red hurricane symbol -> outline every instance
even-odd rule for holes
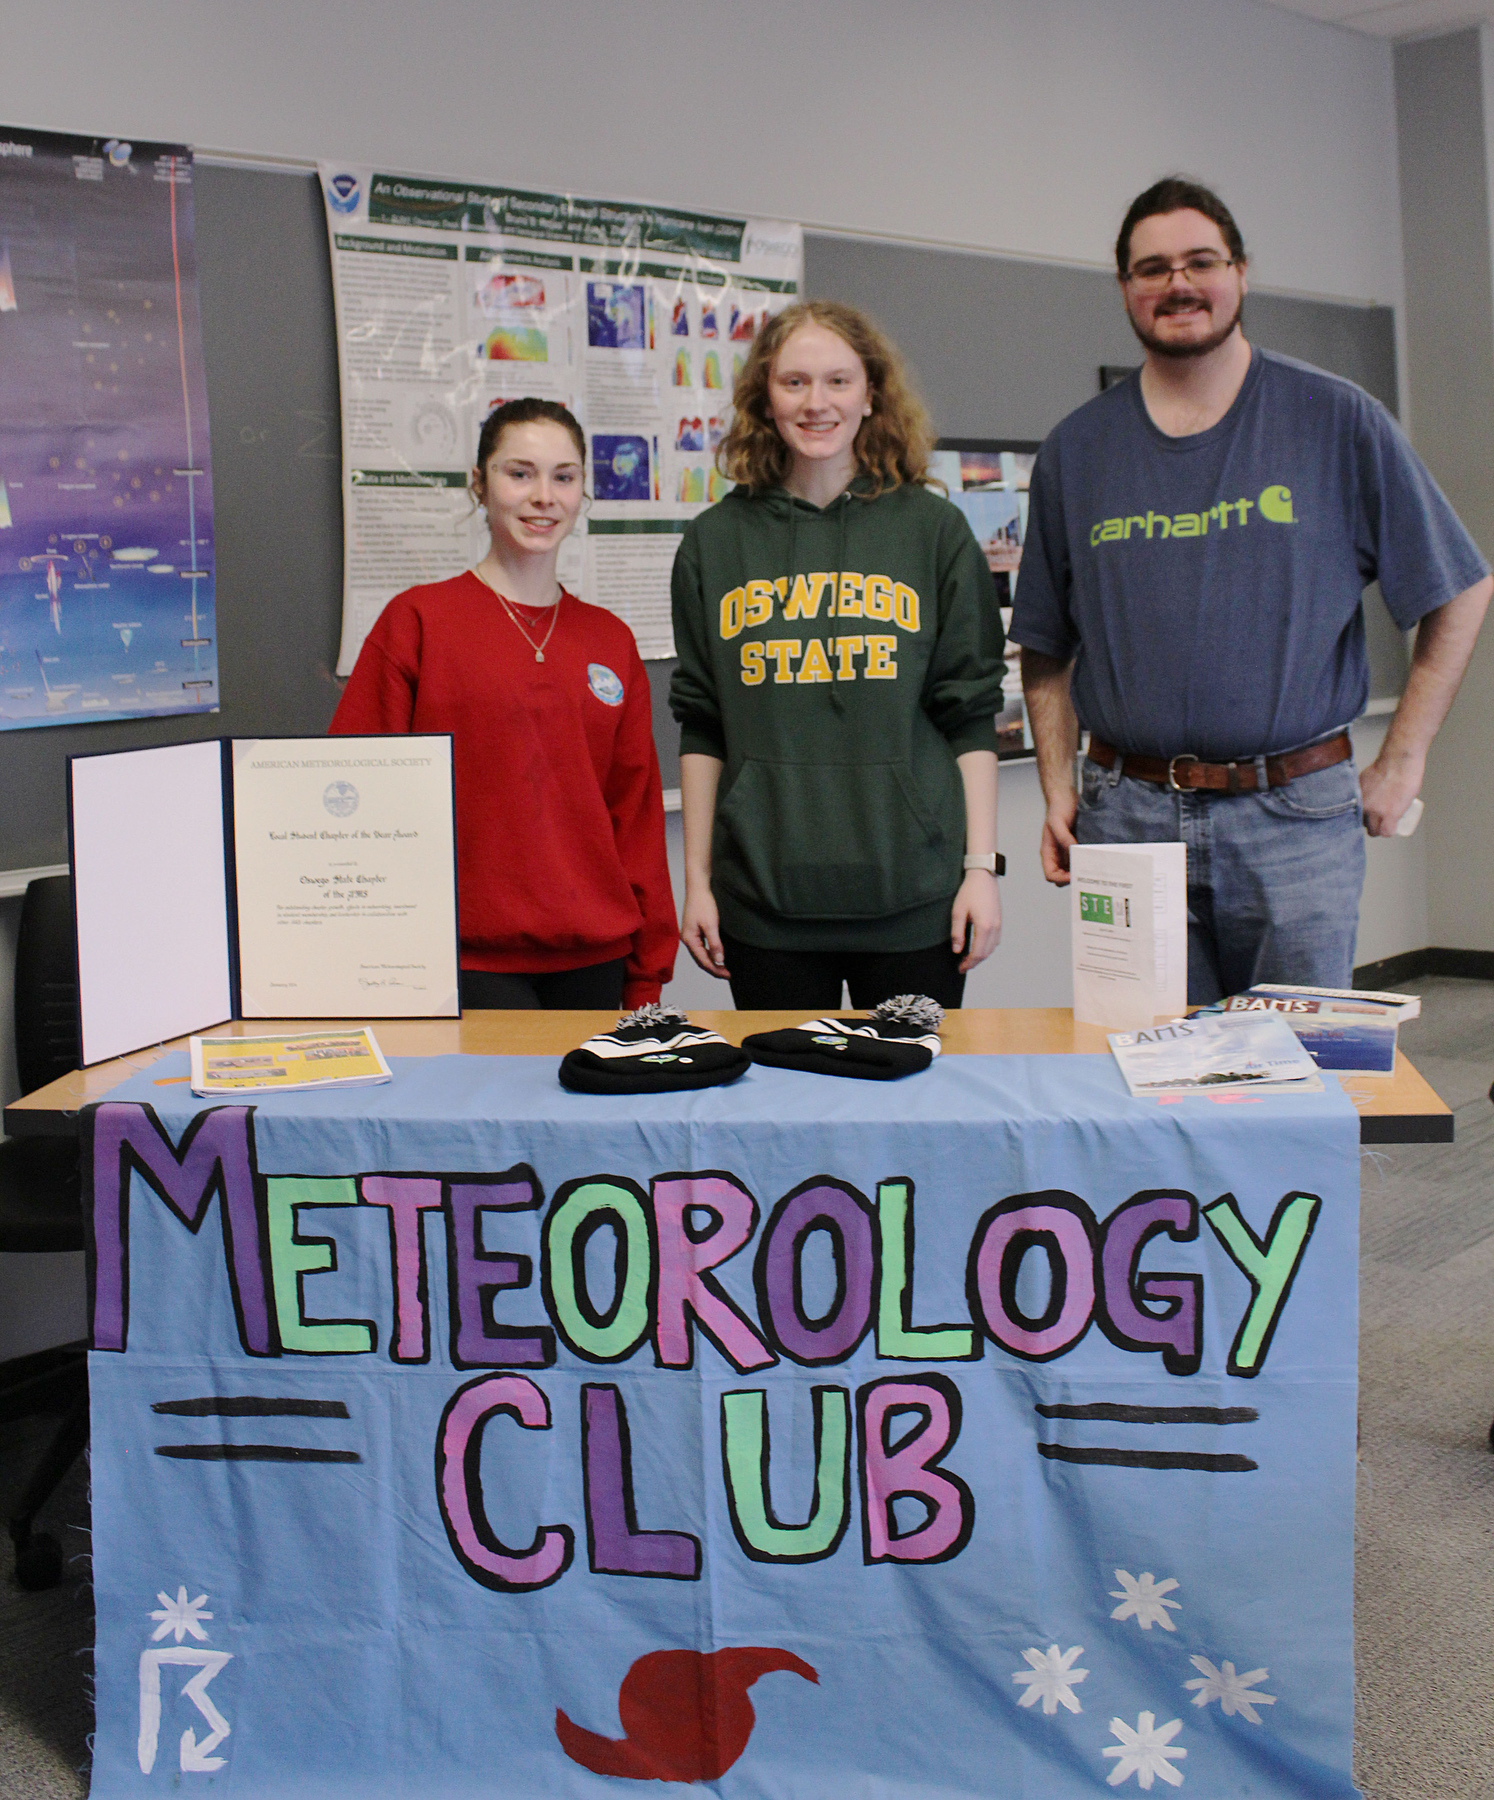
[[[602,1737],[575,1725],[560,1708],[556,1714],[556,1735],[569,1758],[595,1773],[636,1779],[689,1782],[716,1780],[738,1760],[747,1744],[756,1718],[747,1690],[765,1673],[786,1670],[818,1685],[818,1671],[797,1656],[779,1648],[737,1647],[706,1653],[685,1649],[655,1651],[635,1660],[621,1683],[617,1708],[626,1736],[620,1740]]]

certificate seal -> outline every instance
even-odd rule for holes
[[[359,802],[358,790],[351,782],[338,780],[329,784],[323,795],[323,806],[334,818],[343,819],[351,816],[357,809]]]
[[[588,684],[592,693],[606,705],[619,706],[624,699],[624,686],[617,674],[608,666],[598,663],[590,663],[587,668]]]

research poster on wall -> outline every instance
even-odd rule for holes
[[[589,511],[561,554],[558,575],[567,587],[626,620],[645,659],[673,656],[668,574],[687,521],[728,490],[713,461],[727,427],[733,381],[761,324],[798,295],[802,279],[802,231],[797,223],[722,217],[682,209],[380,172],[366,165],[321,164],[336,307],[343,439],[344,603],[338,674],[349,675],[362,643],[388,599],[409,586],[446,579],[481,560],[488,538],[467,486],[481,423],[495,405],[527,394],[560,401],[575,413],[587,433]]]
[[[0,730],[218,710],[212,507],[207,404],[194,249],[191,151],[184,146],[44,133],[0,126]]]

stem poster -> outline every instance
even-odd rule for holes
[[[670,208],[391,174],[340,162],[321,166],[336,300],[343,429],[344,609],[338,673],[346,676],[385,602],[407,587],[446,579],[482,558],[487,534],[467,488],[481,422],[497,403],[527,395],[562,401],[588,434],[588,514],[561,552],[559,579],[583,598],[614,610],[631,626],[645,659],[673,656],[668,577],[683,524],[727,491],[713,458],[727,427],[733,380],[761,323],[799,294],[803,238],[798,224],[734,219]]]
[[[0,730],[218,710],[212,507],[207,404],[194,253],[191,152],[184,146],[83,138],[0,127]]]

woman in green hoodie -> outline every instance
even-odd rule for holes
[[[794,304],[762,327],[735,388],[733,423],[718,455],[721,471],[738,486],[687,527],[673,570],[673,618],[679,662],[669,697],[680,726],[686,886],[682,941],[706,972],[728,979],[738,1008],[837,1008],[844,980],[857,1008],[909,991],[959,1006],[966,972],[990,954],[1001,933],[995,869],[997,770],[993,719],[1000,709],[1004,643],[997,598],[986,562],[962,513],[924,485],[932,433],[895,349],[862,313],[835,302]]]

